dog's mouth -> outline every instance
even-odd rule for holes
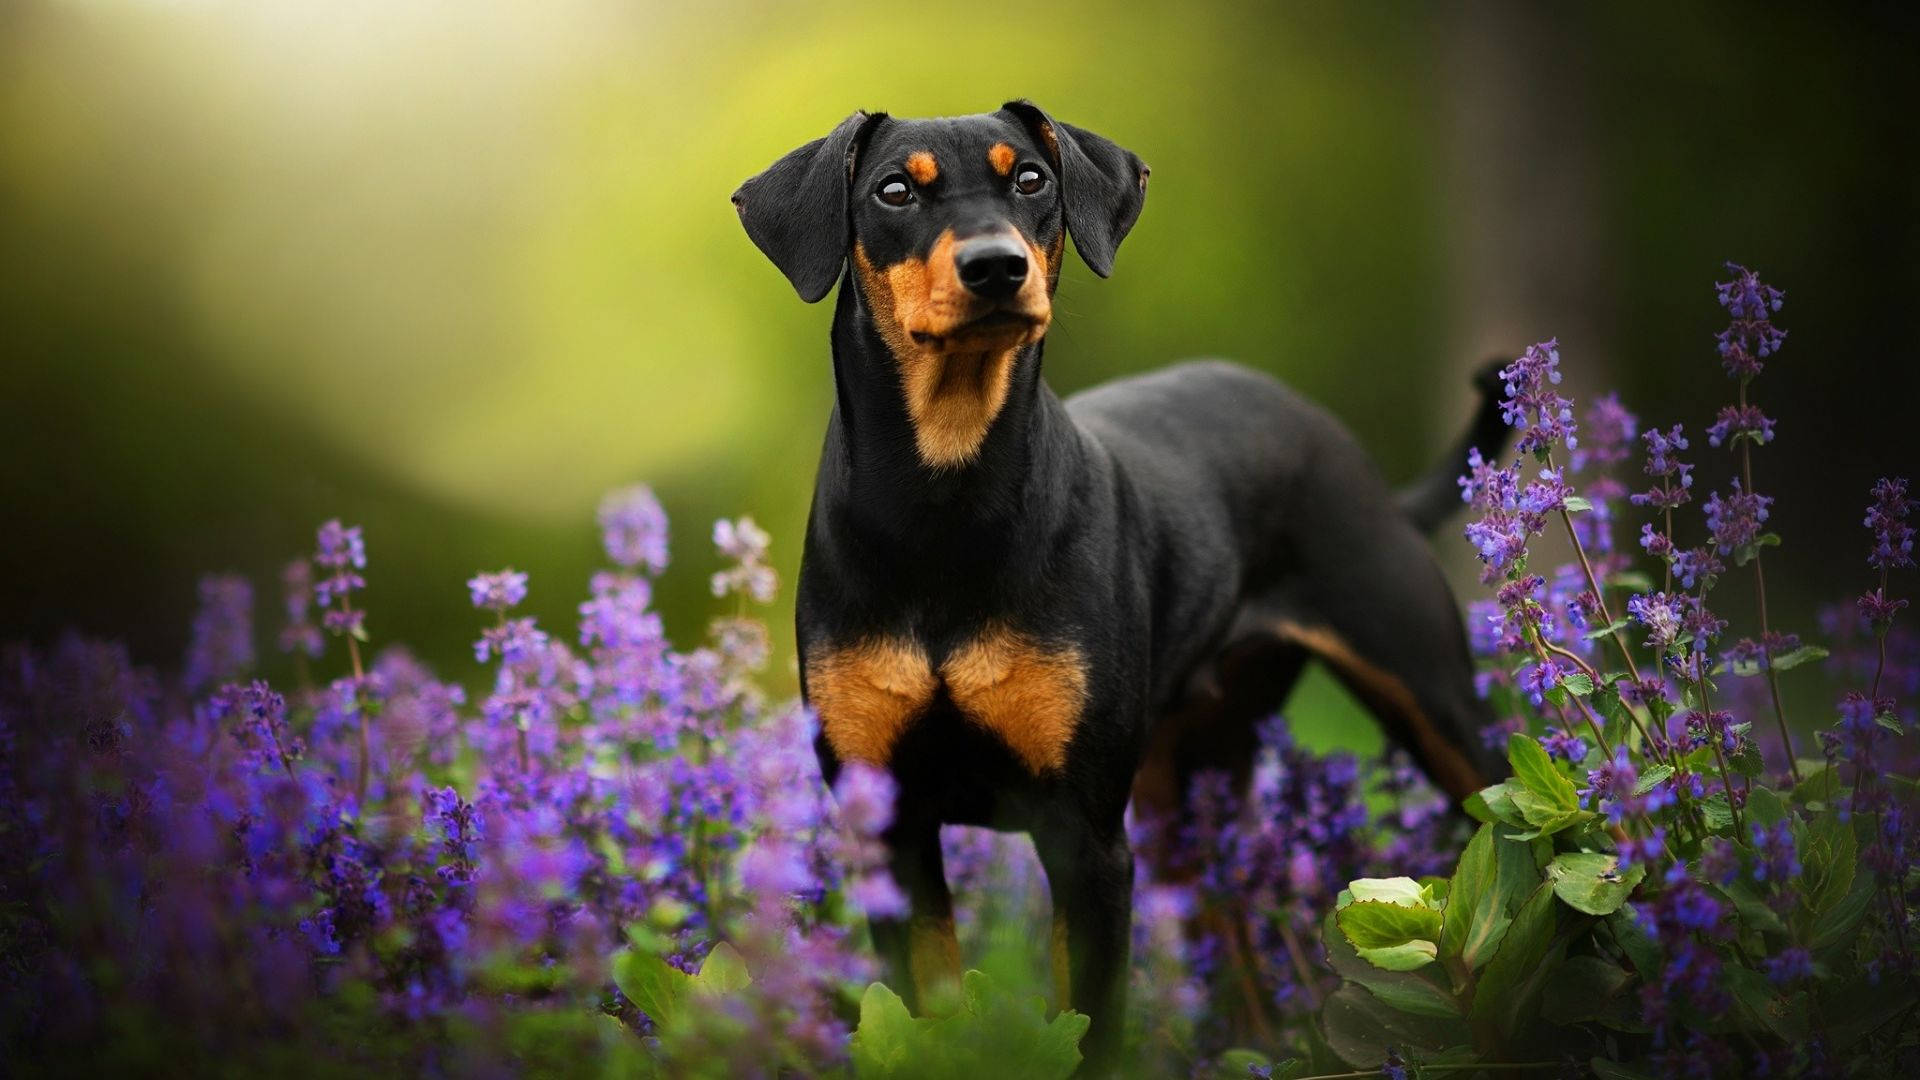
[[[1046,311],[1035,312],[1019,307],[996,306],[957,323],[938,328],[912,329],[908,332],[916,345],[937,349],[1004,347],[1031,343],[1044,334],[1050,320],[1050,313]]]

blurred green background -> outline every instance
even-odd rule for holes
[[[660,599],[681,641],[702,630],[713,518],[749,512],[774,533],[776,560],[790,584],[830,396],[826,305],[805,307],[740,232],[727,198],[739,181],[859,107],[916,115],[985,111],[1019,95],[1135,149],[1155,170],[1147,209],[1107,282],[1068,262],[1046,360],[1061,393],[1199,353],[1235,357],[1288,378],[1350,423],[1395,480],[1419,474],[1464,420],[1472,364],[1557,333],[1577,392],[1616,385],[1644,418],[1702,429],[1730,393],[1712,351],[1721,260],[1745,260],[1788,291],[1789,347],[1755,389],[1782,426],[1756,468],[1789,543],[1772,560],[1780,623],[1810,629],[1812,607],[1865,586],[1861,508],[1874,475],[1914,469],[1914,298],[1920,294],[1916,18],[1906,6],[1450,5],[741,4],[12,0],[0,9],[0,350],[4,350],[1,637],[46,638],[68,627],[128,639],[143,660],[178,660],[200,572],[237,569],[255,580],[263,642],[278,623],[277,569],[332,515],[367,527],[373,638],[407,641],[451,677],[476,678],[464,578],[506,564],[532,573],[533,611],[565,633],[598,557],[593,507],[608,487],[648,481],[674,517],[674,560]],[[1469,553],[1452,528],[1438,542],[1463,590],[1474,590]],[[1699,440],[1700,492],[1725,484],[1727,458]],[[777,682],[791,687],[790,613],[776,609]]]

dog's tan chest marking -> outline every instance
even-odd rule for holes
[[[911,723],[932,701],[938,685],[925,652],[910,640],[880,638],[865,641],[850,647],[821,650],[808,656],[806,664],[808,698],[819,715],[824,735],[839,759],[883,766],[889,762],[895,742]]]
[[[1055,774],[1064,768],[1067,750],[1085,703],[1086,672],[1082,656],[1076,648],[1046,646],[1004,628],[992,628],[953,653],[940,668],[951,698],[970,721],[994,733],[1036,777]]]
[[[889,764],[899,738],[933,701],[942,685],[965,719],[995,735],[1036,778],[1060,773],[1086,698],[1086,670],[1078,648],[1045,645],[1005,628],[993,627],[953,651],[935,670],[918,644],[898,638],[871,638],[851,646],[811,651],[806,664],[809,701],[819,714],[824,735],[838,758],[881,766]]]

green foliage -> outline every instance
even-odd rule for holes
[[[860,1002],[860,1021],[851,1041],[854,1075],[862,1079],[916,1077],[968,1080],[985,1075],[1033,1080],[1053,1080],[1071,1075],[1082,1059],[1077,1045],[1089,1026],[1089,1018],[1067,1009],[1048,1021],[1044,1001],[1038,997],[1023,998],[1004,989],[980,971],[968,971],[963,978],[961,1009],[944,1017],[912,1017],[899,995],[880,983],[870,985]]]

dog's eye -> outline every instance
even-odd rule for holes
[[[1034,165],[1025,165],[1020,168],[1015,179],[1015,189],[1024,195],[1035,195],[1045,188],[1047,181],[1047,176]]]
[[[910,185],[904,176],[896,174],[887,177],[880,182],[875,191],[876,198],[888,205],[897,207],[904,206],[913,201],[914,196]]]

